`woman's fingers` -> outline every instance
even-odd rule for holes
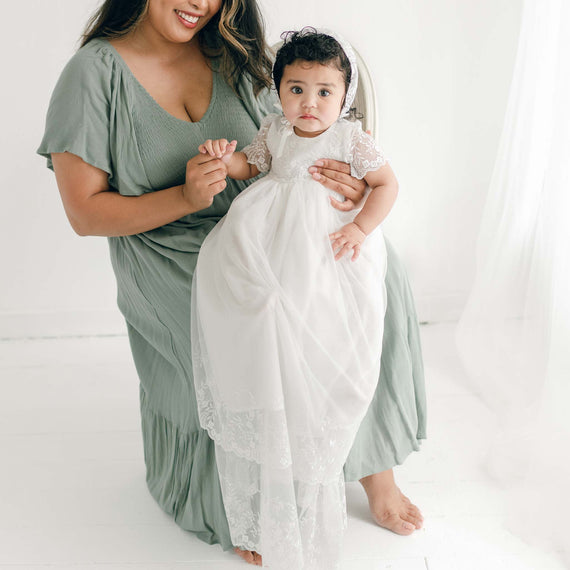
[[[316,161],[314,165],[309,168],[309,172],[313,175],[313,178],[329,189],[342,194],[356,205],[364,196],[366,186],[366,182],[351,176],[350,164],[330,159],[321,159]]]
[[[326,169],[340,172],[346,174],[350,175],[351,171],[350,165],[347,163],[332,159],[320,159],[315,162],[314,166]]]
[[[361,187],[361,181],[358,179],[351,176],[351,168],[348,163],[330,159],[318,159],[310,169],[313,168],[321,175],[332,180],[351,186],[356,190]]]
[[[355,208],[355,204],[352,200],[348,199],[347,198],[344,202],[340,202],[331,196],[329,198],[333,207],[341,211],[349,211]]]
[[[313,178],[329,189],[339,193],[354,201],[364,196],[365,183],[361,194],[353,185],[355,181],[359,183],[358,179],[355,179],[348,174],[334,170],[323,168],[321,168],[316,171],[312,172]],[[310,171],[315,167],[311,167]]]
[[[183,194],[185,199],[196,211],[207,208],[212,204],[214,196],[224,190],[227,185],[226,178],[227,172],[227,168],[223,161],[204,154],[199,154],[188,161],[186,171],[186,180],[183,189]]]
[[[219,176],[225,177],[227,173],[227,168],[221,159],[210,157],[206,157],[209,159],[196,163],[197,170],[200,174],[205,175],[218,172]]]

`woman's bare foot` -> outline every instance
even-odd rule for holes
[[[400,535],[408,535],[422,527],[423,519],[420,511],[400,490],[395,483],[392,469],[391,469],[359,479],[368,496],[370,510],[377,524]]]
[[[247,562],[254,565],[262,566],[262,559],[261,555],[255,552],[246,550],[242,550],[236,547],[235,546],[234,550],[237,554]]]

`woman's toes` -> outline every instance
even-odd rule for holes
[[[408,507],[407,512],[408,514],[416,519],[423,521],[423,517],[419,509],[413,505],[412,505]]]
[[[411,524],[413,524],[416,529],[420,529],[423,525],[423,521],[416,517],[410,514],[407,515],[402,517],[404,520]]]
[[[402,535],[408,535],[413,533],[416,529],[416,528],[415,524],[405,520],[400,519],[401,522],[400,525],[401,530],[395,529],[394,532],[395,532]]]
[[[380,526],[398,534],[403,535],[407,535],[411,534],[416,530],[416,526],[412,523],[402,519],[399,514],[393,513],[382,518],[377,521]]]

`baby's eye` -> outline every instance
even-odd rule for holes
[[[296,94],[300,94],[302,93],[302,89],[298,86],[293,86],[291,89],[292,93]]]
[[[326,97],[328,97],[330,95],[330,91],[329,91],[326,89],[321,89],[319,92],[319,96]]]

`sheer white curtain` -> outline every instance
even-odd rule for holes
[[[512,528],[530,541],[545,544],[557,550],[570,549],[567,520],[570,510],[570,149],[570,4],[567,0],[525,0],[517,56],[502,136],[481,225],[477,256],[477,275],[466,309],[459,323],[457,341],[474,388],[497,413],[499,423],[495,439],[490,445],[487,463],[488,472],[510,488],[510,516]]]

